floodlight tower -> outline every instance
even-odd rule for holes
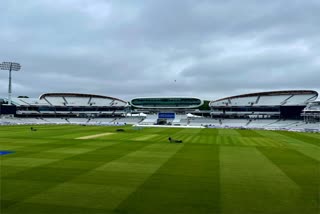
[[[12,75],[12,71],[19,71],[21,69],[21,65],[19,63],[11,62],[2,62],[4,63],[0,64],[0,69],[3,70],[8,70],[9,72],[9,78],[8,95],[8,105],[11,105],[12,86]]]

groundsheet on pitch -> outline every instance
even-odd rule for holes
[[[0,151],[0,156],[14,153],[13,151]]]

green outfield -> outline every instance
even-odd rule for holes
[[[14,153],[0,156],[0,194],[1,204],[0,213],[23,213],[38,214],[55,213],[59,214],[100,213],[153,214],[158,213],[164,214],[173,213],[185,214],[190,213],[222,213],[226,214],[275,213],[320,214],[320,134],[246,130],[218,129],[147,128],[139,130],[126,126],[124,132],[116,132],[117,127],[77,126],[50,126],[33,126],[38,131],[31,131],[29,126],[0,126],[0,151],[14,151]],[[182,144],[168,142],[168,137],[183,140]]]

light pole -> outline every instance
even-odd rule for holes
[[[21,65],[19,63],[11,62],[2,62],[4,63],[0,64],[0,69],[3,70],[8,70],[9,72],[9,78],[8,95],[8,105],[11,105],[11,101],[12,87],[12,82],[11,84],[12,80],[12,71],[19,71],[21,69]]]

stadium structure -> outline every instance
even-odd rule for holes
[[[237,118],[270,118],[293,119],[299,119],[301,113],[308,103],[314,101],[318,96],[317,92],[308,90],[304,91],[300,90],[301,91],[277,91],[257,93],[247,94],[224,98],[211,102],[210,106],[212,110],[211,114],[216,117],[228,118],[232,117]]]
[[[90,122],[95,123],[99,122],[106,123],[113,121],[126,113],[127,106],[127,102],[117,98],[105,96],[89,94],[69,93],[47,93],[42,95],[38,98],[30,98],[23,96],[11,99],[13,106],[9,106],[5,105],[7,99],[2,99],[2,107],[0,111],[2,118],[5,117],[5,121],[14,121],[18,123],[55,123],[85,123]]]
[[[191,97],[139,97],[131,100],[130,105],[133,113],[144,113],[147,117],[140,123],[143,125],[186,125],[188,121],[188,115],[191,116],[192,114],[207,113],[204,109],[206,109],[205,101],[199,98]]]
[[[318,101],[310,102],[304,109],[302,114],[304,118],[304,121],[310,123],[316,122],[320,122],[320,100]]]
[[[94,125],[116,125],[131,124],[139,126],[148,126],[191,127],[267,129],[301,131],[320,131],[320,102],[316,101],[318,97],[318,92],[310,90],[286,90],[284,91],[275,91],[246,94],[228,97],[216,100],[210,102],[196,97],[137,97],[128,102],[114,97],[90,94],[68,93],[47,93],[42,95],[38,98],[30,98],[23,96],[12,99],[12,105],[8,105],[8,101],[6,98],[0,99],[0,124],[71,124]]]

